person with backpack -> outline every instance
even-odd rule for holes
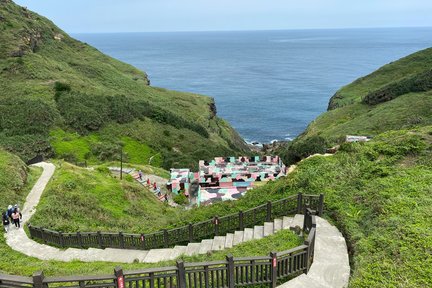
[[[2,220],[4,228],[6,233],[9,232],[10,224],[9,217],[7,216],[7,212],[3,212],[2,215]]]
[[[12,205],[9,205],[6,213],[9,219],[12,221],[12,214],[14,210]]]

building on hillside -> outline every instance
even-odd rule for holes
[[[195,198],[198,205],[208,205],[216,202],[228,200],[235,200],[241,197],[250,189],[268,181],[274,180],[286,175],[286,167],[278,156],[254,156],[250,157],[229,157],[225,158],[221,157],[217,157],[210,161],[199,161],[199,172],[192,172],[188,169],[171,169],[171,180],[168,187],[174,194],[185,193]]]
[[[366,142],[371,140],[373,138],[369,136],[359,136],[347,135],[346,138],[345,142]]]

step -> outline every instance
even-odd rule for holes
[[[244,232],[243,233],[243,242],[249,241],[253,239],[253,234],[254,230],[251,228],[245,228]]]
[[[273,222],[265,222],[264,225],[264,237],[274,234],[274,226]]]
[[[289,229],[293,219],[294,218],[285,216],[283,218],[283,223],[282,225],[283,229]]]
[[[233,247],[233,243],[234,235],[233,233],[227,233],[225,237],[226,239],[225,244],[225,248],[231,248]]]
[[[297,226],[301,228],[303,228],[304,220],[304,215],[298,214],[296,214],[290,225],[290,228],[295,228]]]
[[[204,239],[206,240],[202,240],[201,243],[199,250],[199,254],[205,254],[210,251],[212,250],[213,240],[211,239]]]
[[[225,242],[226,240],[224,236],[216,236],[213,240],[213,242],[211,250],[214,251],[219,251],[224,249],[225,247]]]
[[[283,220],[281,219],[274,219],[274,231],[275,233],[281,230],[282,230],[282,226],[283,222],[282,224]]]
[[[173,253],[173,249],[167,248],[163,248],[161,249],[153,249],[149,250],[143,262],[148,263],[156,263],[161,261],[165,261],[169,259],[174,259],[181,255],[177,255]]]
[[[233,242],[233,246],[235,246],[243,242],[243,233],[244,235],[243,231],[235,231],[234,236]]]
[[[199,254],[199,250],[201,245],[200,243],[189,243],[187,246],[185,254],[188,256],[196,255]]]
[[[254,226],[254,239],[260,239],[264,237],[264,226]]]
[[[175,258],[179,258],[178,257],[185,254],[187,247],[187,246],[176,245],[173,250],[173,253],[177,255]]]

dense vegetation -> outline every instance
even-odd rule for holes
[[[287,163],[293,163],[306,155],[321,153],[333,145],[342,143],[347,135],[359,135],[374,136],[386,131],[404,129],[432,124],[432,74],[430,68],[432,64],[432,47],[418,52],[384,66],[371,74],[361,78],[342,88],[330,99],[329,110],[310,123],[306,131],[294,141],[281,147],[278,152]]]
[[[66,155],[69,159],[78,162],[90,159],[97,162],[102,156],[115,161],[118,157],[118,153],[113,153],[114,148],[118,151],[124,137],[129,137],[140,144],[150,148],[160,159],[154,165],[161,165],[169,169],[171,165],[191,167],[200,159],[211,155],[226,155],[247,152],[248,148],[236,132],[225,122],[217,117],[213,99],[189,93],[182,93],[149,86],[147,75],[131,66],[106,56],[87,44],[74,40],[48,20],[10,1],[0,0],[0,146],[19,155],[23,160],[28,160],[39,154],[62,157]],[[68,150],[64,144],[59,154],[49,134],[60,129],[79,138],[92,135],[97,139],[98,149],[87,154],[85,158],[73,149]],[[190,142],[205,143],[205,149],[190,149]],[[136,131],[130,133],[129,126],[133,125]],[[130,162],[135,162],[138,158],[130,157]],[[157,136],[146,131],[157,131]],[[149,164],[141,160],[138,164]],[[105,137],[99,137],[102,133]]]

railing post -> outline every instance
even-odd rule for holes
[[[275,288],[277,284],[277,254],[276,252],[272,252],[270,253],[271,261],[271,286],[269,287]]]
[[[124,237],[123,232],[119,232],[119,242],[120,248],[124,249]]]
[[[44,229],[45,228],[41,227],[39,228],[41,233],[41,237],[44,243],[46,244],[47,242],[45,235]]]
[[[97,234],[98,244],[101,249],[103,249],[102,236],[100,231],[97,231]]]
[[[226,257],[227,265],[227,274],[228,288],[233,288],[235,287],[234,268],[234,263],[233,256],[232,254],[228,254]]]
[[[64,248],[64,236],[62,232],[59,232],[60,244],[61,247]]]
[[[78,242],[79,246],[83,248],[82,237],[80,232],[78,230],[77,234]]]
[[[194,238],[193,235],[193,224],[189,223],[188,227],[189,235],[189,243],[192,243]]]
[[[115,278],[114,283],[115,283],[117,288],[125,288],[125,282],[122,268],[120,267],[115,267],[114,272]]]
[[[244,220],[243,211],[239,211],[239,230],[243,231],[244,229]]]
[[[30,223],[27,223],[27,226],[29,230],[30,234],[30,238],[33,239],[34,238],[33,233],[33,228]]]
[[[306,263],[304,263],[305,267],[304,272],[305,273],[307,274],[309,270],[310,264],[310,245],[309,241],[305,240],[304,243],[307,247],[306,259],[305,260]]]
[[[164,229],[163,231],[164,247],[167,248],[168,248],[169,244],[168,246],[169,239],[168,238],[168,233],[167,229]]]
[[[48,287],[47,285],[43,283],[44,278],[44,274],[43,271],[38,271],[33,274],[33,287],[36,288],[44,288]]]
[[[176,264],[177,268],[177,287],[180,288],[186,288],[186,274],[185,270],[184,263],[182,260],[178,260]]]
[[[301,214],[303,211],[303,199],[302,195],[303,197],[302,193],[298,193],[297,202],[297,214]]]
[[[144,251],[145,249],[146,251],[146,244],[145,235],[143,234],[141,234],[140,238],[142,245],[141,245]]]
[[[324,194],[321,193],[319,197],[319,203],[318,212],[318,216],[320,216],[320,218],[323,214],[324,197]]]
[[[215,216],[213,221],[214,225],[214,230],[215,236],[218,236],[219,234],[219,220],[218,216]]]
[[[267,203],[267,209],[266,222],[270,222],[271,221],[272,207],[272,203],[273,202],[269,201]]]

